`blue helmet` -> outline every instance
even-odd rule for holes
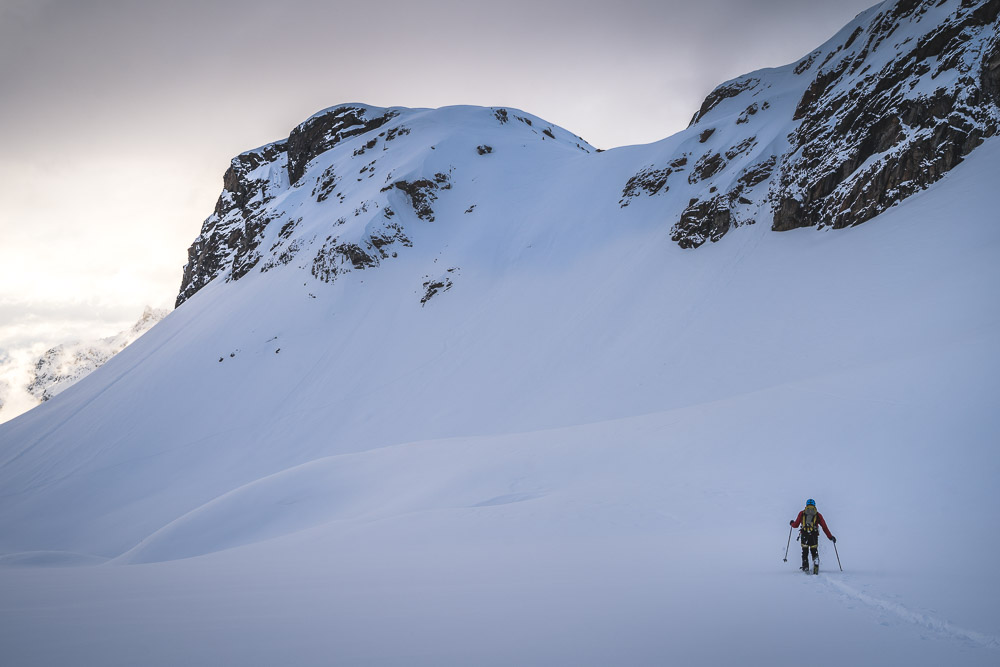
[[[806,502],[806,506],[815,506],[816,504],[814,499],[808,499]]]

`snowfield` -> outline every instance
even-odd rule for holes
[[[0,643],[7,664],[485,665],[764,664],[806,660],[817,665],[995,665],[1000,657],[1000,578],[988,560],[1000,541],[987,525],[999,477],[1000,309],[993,293],[1000,277],[1000,223],[993,201],[1000,145],[994,138],[934,186],[857,229],[774,233],[761,226],[743,228],[694,253],[682,252],[651,228],[565,250],[542,230],[513,228],[529,249],[514,268],[486,254],[498,274],[482,277],[468,264],[452,289],[424,304],[395,283],[407,260],[303,293],[270,275],[210,286],[103,367],[56,398],[1,428]],[[820,577],[800,574],[796,542],[783,563],[788,524],[807,497],[815,497],[837,539],[844,572],[824,537]]]
[[[304,121],[284,139],[234,157],[218,203],[190,249],[175,310],[131,345],[51,400],[0,427],[0,661],[5,665],[818,665],[994,666],[1000,663],[1000,576],[991,561],[1000,544],[991,516],[1000,477],[1000,218],[995,201],[1000,162],[997,4],[952,2],[884,3],[863,13],[825,44],[795,64],[741,76],[712,91],[690,128],[654,144],[598,151],[574,134],[512,108],[333,106]],[[788,524],[811,496],[839,541],[820,539],[820,576],[804,575]]]

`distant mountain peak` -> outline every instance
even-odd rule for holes
[[[34,362],[30,380],[26,388],[27,392],[41,402],[47,401],[82,379],[105,363],[127,346],[132,343],[167,315],[169,311],[146,306],[138,321],[130,328],[111,336],[96,340],[71,342],[58,345],[49,349]]]

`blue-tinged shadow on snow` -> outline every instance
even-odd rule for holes
[[[104,563],[108,560],[102,557],[86,554],[62,551],[31,551],[0,555],[0,567],[69,567],[92,566]]]

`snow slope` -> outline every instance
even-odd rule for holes
[[[998,376],[1000,220],[993,205],[1000,141],[989,137],[941,179],[857,228],[771,232],[766,225],[739,225],[693,252],[677,247],[671,226],[702,182],[627,195],[631,177],[699,145],[707,157],[750,125],[780,138],[790,128],[762,113],[702,140],[699,125],[656,144],[597,153],[571,133],[510,109],[389,110],[355,105],[327,109],[295,129],[288,139],[236,157],[219,204],[191,250],[178,309],[106,364],[47,403],[0,428],[0,656],[18,665],[115,664],[765,664],[806,659],[815,664],[994,665],[1000,657],[1000,612],[992,597],[1000,582],[987,563],[1000,540],[983,526],[1000,470]],[[787,525],[807,497],[815,497],[838,540],[844,572],[824,539],[821,577],[799,574],[794,549],[783,564]],[[796,93],[784,99],[770,108],[792,113]],[[785,67],[770,82],[796,81]],[[705,121],[726,114],[727,97]]]
[[[664,258],[665,247],[597,245],[591,260],[545,274],[546,262],[528,264],[533,280],[504,275],[487,294],[457,287],[438,303],[394,302],[367,282],[368,298],[308,298],[240,311],[241,297],[260,305],[268,283],[233,282],[224,298],[193,300],[81,384],[3,429],[7,473],[14,455],[39,461],[35,475],[4,476],[4,538],[6,555],[0,578],[5,603],[0,643],[17,664],[214,664],[470,664],[767,664],[809,653],[816,664],[996,664],[1000,619],[991,593],[1000,582],[985,562],[999,540],[980,526],[997,480],[998,309],[993,298],[1000,228],[990,203],[1000,144],[993,139],[939,183],[859,229],[760,235],[750,227],[703,251]],[[824,540],[822,576],[806,577],[782,560],[787,523],[807,496],[816,497],[838,539],[844,573]],[[197,424],[171,415],[202,401],[212,401],[213,416]],[[222,324],[238,312],[244,319],[226,341],[192,323]],[[19,447],[35,420],[48,426],[47,438]],[[274,317],[271,307],[317,323],[288,334],[290,315]],[[217,390],[221,383],[258,387],[232,398]],[[396,439],[427,414],[419,441]],[[67,446],[80,433],[93,433],[88,451]],[[130,419],[143,392],[161,398]],[[382,325],[362,331],[350,324],[362,315]],[[97,557],[113,559],[98,567],[68,567]],[[206,375],[203,384],[185,382],[192,366]],[[340,373],[312,373],[332,357]],[[79,500],[45,517],[60,497]],[[191,345],[203,353],[179,358],[175,351]],[[42,520],[18,525],[14,512]]]

